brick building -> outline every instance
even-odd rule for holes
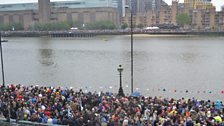
[[[82,0],[76,1],[53,2],[49,2],[51,0],[38,0],[38,3],[34,3],[14,4],[6,4],[0,5],[0,23],[4,24],[17,23],[22,23],[24,27],[24,29],[29,29],[27,28],[35,23],[47,23],[51,22],[70,21],[79,21],[84,24],[84,23],[88,23],[93,22],[105,20],[106,21],[111,21],[115,23],[117,26],[119,23],[119,18],[117,9],[114,0],[86,0],[84,3]]]

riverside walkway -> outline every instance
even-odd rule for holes
[[[6,120],[14,120],[13,124],[17,124],[24,123],[21,125],[59,125],[82,126],[161,126],[199,126],[203,125],[210,126],[222,126],[223,124],[224,115],[223,111],[224,109],[222,101],[216,101],[214,102],[209,100],[187,99],[183,98],[179,99],[168,98],[152,97],[137,95],[132,95],[123,97],[117,96],[111,93],[103,93],[91,92],[85,93],[80,89],[79,91],[75,91],[71,88],[53,87],[46,87],[18,85],[11,84],[6,87],[1,86],[0,99],[0,115],[3,115]]]

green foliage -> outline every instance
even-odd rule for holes
[[[145,26],[143,24],[139,24],[138,23],[137,28],[143,28]]]
[[[19,30],[23,30],[23,24],[21,23],[9,23],[7,24],[0,24],[0,31],[12,31],[13,30],[13,26],[15,31]]]
[[[97,22],[91,23],[87,23],[85,26],[85,28],[90,30],[101,29],[101,30],[106,29],[115,29],[116,27],[114,23],[110,21],[99,21]]]
[[[182,26],[186,25],[191,23],[191,19],[189,15],[186,13],[181,13],[177,15],[176,19],[178,24]]]
[[[12,25],[14,28],[14,30],[24,30],[24,27],[22,23],[13,23]]]
[[[128,24],[126,23],[124,23],[121,25],[121,29],[126,29],[128,26]]]
[[[83,29],[83,23],[82,23],[78,21],[72,21],[74,22],[69,22],[70,27],[74,27],[75,29],[75,27],[79,29]]]
[[[133,21],[132,28],[136,28],[136,25]],[[130,26],[131,28],[131,23]]]
[[[44,24],[38,23],[34,24],[34,25],[31,30],[47,31],[62,30],[66,30],[70,29],[71,25],[67,22],[54,22],[52,23],[48,23]]]
[[[77,27],[79,29],[85,29],[83,28],[88,29],[114,29],[117,27],[110,21],[101,21],[93,23],[89,23],[85,24],[85,26],[84,28],[82,23],[77,21],[72,21],[74,22],[57,22],[44,24],[38,23],[34,24],[34,26],[30,27],[30,30],[48,31],[63,30],[68,30],[72,27]]]

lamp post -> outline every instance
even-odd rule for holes
[[[122,65],[119,65],[119,67],[117,69],[119,73],[120,79],[120,85],[118,93],[118,96],[120,96],[124,97],[125,96],[123,91],[122,84],[122,73],[123,69]]]
[[[133,68],[134,70],[133,65],[133,11],[132,0],[130,0],[130,6],[132,7],[127,6],[124,8],[129,8],[130,9],[131,17],[131,93],[133,93],[133,85],[134,87],[133,82],[134,75]]]
[[[133,75],[134,77],[133,70],[133,11],[132,4],[132,0],[130,0],[131,2],[131,9],[130,7],[131,11],[131,93],[133,93]]]
[[[3,53],[2,48],[2,42],[4,42],[4,40],[2,40],[1,33],[0,34],[0,46],[1,60],[2,74],[2,82],[3,80],[2,84],[3,82],[3,87],[5,87],[5,83],[4,72],[3,57],[3,55],[2,51]]]

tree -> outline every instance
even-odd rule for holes
[[[0,24],[0,30],[3,31],[17,30],[23,30],[23,24],[21,23],[10,23],[6,24]]]
[[[69,22],[69,26],[72,27],[80,29],[84,29],[83,25],[84,24],[78,21],[71,21],[73,22]]]
[[[189,15],[186,13],[181,13],[177,15],[176,19],[178,24],[183,27],[186,25],[190,24],[191,23],[191,19]]]
[[[138,24],[137,27],[141,29],[142,28],[144,27],[144,24]]]
[[[128,24],[126,23],[124,23],[121,25],[121,29],[126,29],[128,26]]]
[[[23,30],[23,26],[24,27],[22,23],[14,23],[10,24],[9,28],[11,26],[12,27],[11,30]]]
[[[116,27],[114,23],[110,21],[97,21],[99,22],[87,23],[85,27],[85,28],[91,30],[99,29],[103,30],[104,29],[115,29]]]
[[[30,26],[30,30],[46,31],[63,30],[68,30],[72,27],[75,27],[79,29],[84,29],[83,24],[83,23],[77,21],[69,22],[63,21],[65,22],[55,22],[43,24],[44,23],[37,23]],[[95,30],[96,29],[115,29],[116,27],[116,25],[111,21],[97,21],[99,22],[95,22],[87,23],[85,25],[85,29]],[[0,27],[1,29],[1,24]]]
[[[42,24],[44,23],[39,23],[33,24],[35,25],[29,28],[32,28],[32,30],[47,31],[62,30],[67,30],[71,28],[71,24],[70,24],[67,22],[52,22],[54,23],[50,23]]]

